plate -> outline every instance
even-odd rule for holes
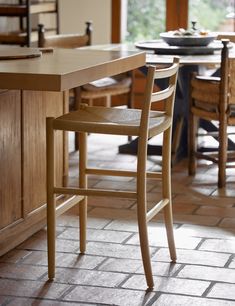
[[[167,43],[172,46],[206,46],[214,40],[217,36],[217,34],[215,33],[211,33],[207,35],[203,35],[193,36],[194,35],[186,36],[178,36],[173,34],[173,32],[169,31],[171,32],[160,33],[160,37]]]
[[[135,46],[140,49],[145,50],[150,50],[157,54],[172,55],[195,55],[212,54],[215,52],[213,51],[218,51],[222,49],[223,46],[220,40],[215,40],[208,45],[206,46],[171,46],[161,40],[152,40],[150,41],[143,41],[135,43]],[[234,45],[230,42],[229,46],[230,48]]]

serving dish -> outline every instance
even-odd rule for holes
[[[168,44],[171,46],[206,46],[214,40],[216,39],[217,35],[216,33],[212,33],[212,32],[205,35],[199,35],[201,34],[193,35],[177,35],[176,36],[175,31],[168,31],[170,32],[166,32],[160,33],[160,37]]]

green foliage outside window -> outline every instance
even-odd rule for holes
[[[160,33],[165,31],[165,25],[166,5],[165,0],[128,0],[127,15],[127,33],[125,37],[125,42],[134,42],[142,40],[158,39]],[[229,12],[234,12],[234,1],[230,0],[189,0],[189,28],[191,28],[191,21],[196,19],[198,27],[212,31],[216,31],[221,30],[220,26],[229,20],[226,17]],[[228,32],[234,29],[227,29]]]
[[[127,28],[128,32],[126,36],[126,41],[131,42],[148,39],[154,39],[158,38],[158,33],[165,31],[165,0],[128,0],[128,5]]]
[[[234,1],[222,0],[217,1],[215,0],[190,0],[189,3],[189,27],[191,27],[190,22],[195,19],[198,23],[198,27],[201,28],[207,29],[211,31],[216,31],[220,30],[220,26],[225,22],[226,22],[226,16],[232,8],[229,4]]]

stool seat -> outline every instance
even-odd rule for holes
[[[89,133],[99,133],[121,135],[140,136],[140,130],[141,110],[133,109],[115,109],[107,107],[91,107],[87,105],[83,104],[78,111],[74,111],[59,117],[54,120],[53,127],[58,130],[77,131],[85,131]],[[163,130],[169,127],[172,119],[163,112],[157,111],[151,111],[149,118],[148,137],[162,133]]]

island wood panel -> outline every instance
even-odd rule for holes
[[[1,165],[1,199],[0,206],[1,210],[0,219],[1,223],[0,236],[0,255],[5,253],[22,242],[43,227],[46,222],[46,124],[46,116],[58,116],[64,113],[67,108],[68,102],[68,94],[63,92],[51,92],[19,91],[9,90],[4,94],[0,94],[0,115]],[[65,159],[66,145],[64,145],[65,137],[61,131],[56,134],[56,151],[59,157],[56,162],[56,166],[57,180],[58,184],[62,184],[64,175],[67,171],[67,162]]]
[[[25,215],[38,208],[42,205],[46,203],[46,141],[45,143],[46,135],[46,117],[53,116],[57,117],[62,114],[64,109],[63,94],[58,92],[47,92],[23,91],[23,148],[24,153],[23,176],[24,206]],[[58,152],[57,165],[57,177],[58,183],[62,184],[63,174],[63,168],[58,165],[63,165],[63,156],[62,152],[63,144],[63,133],[59,131],[56,135],[56,152]]]
[[[15,91],[1,90],[0,95],[0,157],[0,167],[1,171],[0,180],[0,230],[15,222],[20,219],[22,215],[21,202],[21,128],[20,124],[21,120],[21,108],[20,91]]]

